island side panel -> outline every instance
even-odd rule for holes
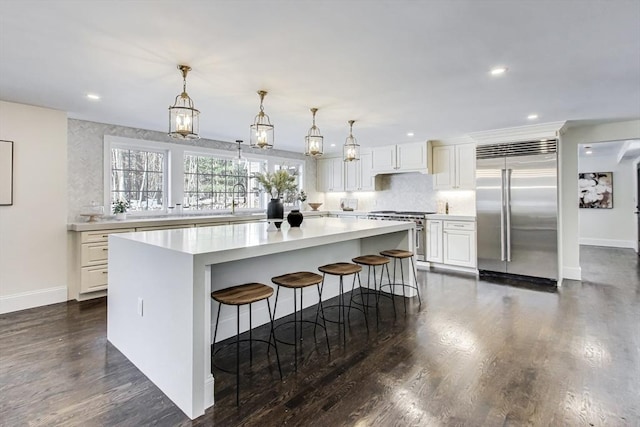
[[[240,260],[211,265],[211,286],[214,290],[251,282],[259,282],[274,288],[274,294],[270,300],[273,311],[277,286],[270,281],[272,277],[298,271],[310,271],[320,274],[318,267],[326,264],[338,262],[351,262],[351,259],[361,254],[360,249],[361,245],[359,239],[354,239],[341,242],[299,249]],[[222,306],[217,342],[236,335],[236,307]],[[279,295],[276,318],[280,318],[293,313],[293,290],[282,288]],[[267,303],[258,303],[253,306],[252,317],[252,324],[254,328],[269,321]],[[323,301],[338,296],[339,280],[333,276],[327,276],[323,293]],[[305,308],[318,303],[317,287],[313,286],[304,290],[303,303]],[[242,306],[241,311],[241,332],[248,330],[249,324],[248,306]],[[212,301],[211,314],[211,342],[213,342],[213,334],[219,305]],[[346,277],[344,284],[345,291],[350,291],[353,282],[351,277]],[[298,290],[298,304],[300,294]]]
[[[194,389],[203,388],[203,371],[194,369],[194,294],[193,261],[191,255],[169,250],[111,235],[109,239],[109,290],[107,316],[107,339],[172,400],[186,415],[192,419],[204,413],[202,391],[198,392],[200,398],[194,402]],[[194,383],[194,374],[200,380]],[[203,351],[197,357],[202,358]]]

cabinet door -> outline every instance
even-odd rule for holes
[[[401,171],[427,171],[427,142],[416,142],[418,143],[397,144],[397,169]]]
[[[331,191],[332,182],[333,176],[333,166],[332,159],[318,159],[317,162],[317,175],[316,190],[319,192],[324,192]]]
[[[332,180],[331,191],[338,191],[336,192],[344,191],[344,161],[340,158],[331,159],[332,163]]]
[[[426,257],[427,261],[432,262],[443,263],[443,252],[442,248],[443,228],[443,224],[442,220],[427,220],[427,252]]]
[[[433,187],[437,190],[445,190],[453,188],[455,179],[455,151],[454,146],[434,146],[432,153],[433,157],[432,161]]]
[[[372,149],[372,170],[375,172],[392,172],[396,170],[396,145],[389,146],[377,147]]]
[[[471,231],[445,230],[443,233],[443,240],[444,262],[445,264],[469,267],[476,267],[475,244],[475,232]]]
[[[455,175],[456,188],[463,189],[475,189],[475,171],[476,167],[475,148],[475,144],[462,144],[456,146],[455,154],[456,176]]]
[[[371,153],[361,153],[360,168],[360,190],[365,191],[375,191],[375,175],[373,174],[372,155]]]
[[[345,191],[358,191],[360,188],[360,166],[361,160],[357,161],[345,162],[344,165],[345,172],[344,174],[345,178],[344,187]]]

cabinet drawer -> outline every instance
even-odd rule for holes
[[[447,230],[471,230],[471,231],[475,230],[475,222],[467,221],[446,221],[445,219],[444,224],[444,229]]]
[[[108,282],[108,271],[107,264],[95,267],[83,267],[81,270],[81,275],[80,292],[83,293],[96,291],[106,289]]]
[[[108,245],[105,241],[105,243],[99,243],[85,244],[81,245],[81,267],[89,266],[101,264],[105,264],[108,258]]]
[[[121,233],[133,232],[136,230],[132,228],[125,229],[121,229],[101,230],[82,232],[81,235],[81,243],[90,243],[107,242],[108,238],[108,234]]]

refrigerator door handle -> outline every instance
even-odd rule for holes
[[[505,188],[506,200],[506,242],[507,262],[511,262],[511,179],[512,169],[507,169],[506,174],[506,184]]]
[[[501,192],[500,196],[501,198],[500,203],[501,201],[500,218],[500,232],[501,254],[501,261],[505,261],[505,180],[506,170],[501,168]]]

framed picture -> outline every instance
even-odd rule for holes
[[[579,208],[585,208],[608,209],[613,209],[613,172],[591,172],[589,173],[579,173]]]
[[[0,206],[7,206],[13,204],[13,141],[8,141],[0,140]]]

